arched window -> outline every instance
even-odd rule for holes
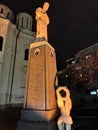
[[[29,50],[30,49],[25,49],[25,51],[24,60],[28,60]]]
[[[23,27],[24,17],[22,17],[22,22],[21,26]]]
[[[28,19],[27,17],[27,22],[26,26],[28,29]]]
[[[3,43],[3,37],[0,36],[0,51],[2,51]]]
[[[1,10],[1,13],[3,13],[3,7]]]
[[[7,14],[7,18],[9,18],[9,11]]]

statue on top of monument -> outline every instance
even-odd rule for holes
[[[49,7],[49,3],[47,2],[45,2],[43,6],[43,8],[39,7],[36,9],[36,19],[37,23],[36,28],[37,28],[36,35],[36,39],[41,39],[48,40],[47,31],[47,26],[49,23],[49,18],[46,11],[47,11]]]
[[[71,130],[71,124],[73,123],[72,119],[70,115],[71,107],[72,109],[72,104],[70,96],[70,92],[66,86],[62,86],[60,87],[56,90],[57,100],[58,107],[60,108],[61,114],[61,115],[58,120],[57,123],[59,130],[65,130],[65,125],[63,124],[66,124],[66,130]]]

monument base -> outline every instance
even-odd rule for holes
[[[18,125],[18,129],[16,130],[58,130],[56,123],[56,121],[48,122],[42,121],[44,122],[41,121],[40,123],[39,121],[37,122],[33,121],[33,122],[22,120],[20,121],[19,121]]]
[[[22,110],[21,111],[21,118],[22,120],[35,121],[50,121],[57,117],[58,114],[57,109],[49,110],[32,110],[24,109]]]
[[[21,109],[21,117],[20,121],[19,121],[17,126],[17,130],[58,130],[57,125],[57,120],[59,113],[58,109],[55,109],[47,111],[42,111],[44,110],[40,111],[34,110],[23,109],[22,111]]]

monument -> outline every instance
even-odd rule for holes
[[[21,119],[18,124],[18,130],[41,130],[39,129],[46,130],[57,130],[56,123],[55,121],[52,121],[56,118],[57,110],[56,96],[55,89],[55,79],[57,71],[56,64],[56,60],[55,49],[48,43],[47,30],[47,26],[49,23],[49,19],[46,12],[47,11],[49,7],[49,3],[47,2],[45,2],[42,9],[41,7],[40,7],[36,9],[37,30],[36,34],[36,38],[35,42],[30,45],[29,55],[28,66],[27,75],[26,88],[25,95],[24,108],[21,112]]]

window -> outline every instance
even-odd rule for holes
[[[23,27],[24,17],[22,17],[22,22],[21,26]]]
[[[27,25],[26,23],[28,29],[28,17],[27,19]]]
[[[25,51],[24,60],[28,60],[29,50],[30,49],[25,49]]]
[[[3,43],[3,37],[0,36],[0,51],[2,51]]]
[[[1,10],[1,13],[3,13],[3,7]]]
[[[9,11],[7,14],[7,18],[9,18]]]

